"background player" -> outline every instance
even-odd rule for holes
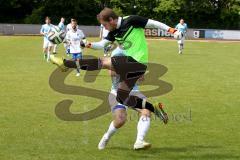
[[[65,30],[65,24],[64,26],[65,19],[63,16],[60,20],[59,24],[58,25],[58,26],[62,32],[63,31]],[[57,46],[59,45],[55,44],[53,47],[53,54],[56,54],[57,52]],[[64,42],[64,46],[66,49],[66,45]]]
[[[72,30],[72,21],[76,20],[72,18],[71,17],[71,21],[68,25],[67,23],[66,30],[67,33],[69,31]],[[70,54],[70,49],[69,45],[66,45],[66,53],[68,57]],[[79,28],[77,24],[77,30]]]
[[[74,19],[72,19],[71,22],[71,29],[68,30],[66,36],[66,40],[69,46],[69,53],[72,54],[72,58],[75,62],[77,66],[76,71],[77,69],[77,73],[76,76],[79,76],[80,74],[80,66],[79,62],[82,57],[81,41],[85,39],[85,36],[81,30],[77,28],[77,21]]]
[[[183,35],[181,39],[177,41],[178,43],[179,50],[179,54],[183,54],[182,53],[184,46],[184,41],[186,36],[187,28],[188,28],[186,23],[184,23],[184,19],[180,19],[180,22],[176,25],[175,29],[176,29],[181,32],[182,32],[182,36]]]
[[[53,44],[48,40],[47,36],[50,31],[51,31],[51,27],[54,25],[51,24],[51,20],[50,17],[46,17],[45,20],[45,24],[41,26],[40,33],[40,34],[44,36],[43,43],[43,48],[44,60],[45,58],[48,62],[49,61],[50,53],[52,49]]]

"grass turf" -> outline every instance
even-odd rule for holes
[[[186,47],[183,55],[177,55],[177,45],[175,41],[165,41],[149,40],[149,56],[150,62],[164,65],[169,70],[158,79],[172,84],[173,90],[165,95],[150,97],[151,102],[163,101],[170,116],[169,125],[164,125],[158,120],[153,117],[151,123],[151,127],[147,136],[146,140],[152,143],[152,148],[144,151],[132,151],[136,135],[137,116],[134,111],[128,110],[129,119],[125,126],[116,133],[105,150],[98,152],[97,145],[111,120],[111,113],[96,118],[88,121],[62,121],[55,114],[55,107],[57,103],[65,99],[71,99],[75,102],[71,106],[72,113],[82,113],[97,107],[102,101],[93,97],[74,95],[59,93],[51,89],[49,85],[49,77],[56,67],[44,61],[41,53],[42,43],[42,37],[9,37],[0,37],[0,49],[1,53],[0,66],[0,160],[38,160],[36,159],[47,160],[83,159],[87,160],[136,159],[180,159],[184,160],[199,159],[209,160],[218,159],[222,160],[229,159],[240,159],[240,130],[238,126],[240,122],[240,80],[240,64],[239,43],[205,42],[186,42]],[[83,76],[76,78],[74,72],[67,77],[66,84],[89,87],[104,92],[108,92],[111,84],[107,71],[102,71],[94,83],[88,83],[83,80]],[[87,50],[85,54],[91,54],[97,56],[102,56],[103,52]],[[140,86],[144,90],[151,90],[155,86]],[[63,55],[63,49],[62,44],[59,49],[59,55]],[[85,74],[84,70],[81,74]]]

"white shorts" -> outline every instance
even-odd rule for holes
[[[181,39],[177,41],[179,45],[180,44],[183,44],[185,40],[185,35],[186,37],[185,33]]]
[[[108,98],[110,107],[111,107],[111,111],[114,112],[116,105],[120,105],[122,106],[121,108],[129,109],[128,108],[128,107],[117,102],[116,98],[117,94],[118,93],[114,92],[111,91]],[[139,90],[137,91],[133,91],[135,90],[131,91],[129,95],[130,95],[138,97],[142,99],[147,99],[145,95],[142,94]]]
[[[125,55],[125,51],[121,49],[120,48],[119,46],[115,48],[112,52],[111,57],[118,56],[124,56]]]
[[[50,47],[54,46],[53,45],[53,43],[46,39],[44,39],[43,46],[44,49]]]

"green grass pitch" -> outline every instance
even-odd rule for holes
[[[97,150],[97,144],[108,127],[111,120],[111,112],[98,118],[87,121],[64,121],[58,118],[55,113],[55,107],[57,103],[65,99],[70,99],[74,101],[70,109],[74,113],[82,113],[93,109],[100,104],[101,100],[90,97],[75,95],[70,95],[57,92],[49,87],[49,77],[56,67],[44,61],[42,53],[42,37],[13,37],[1,36],[0,41],[0,50],[1,54],[0,63],[0,160],[81,160],[121,160],[125,159],[132,160],[138,159],[159,160],[191,160],[195,159],[212,160],[240,159],[240,58],[240,43],[207,42],[187,41],[183,56],[177,54],[177,41],[167,41],[149,40],[149,62],[163,64],[168,70],[160,79],[172,84],[173,90],[167,94],[148,98],[152,102],[163,101],[170,116],[169,124],[165,125],[153,117],[146,140],[152,143],[152,148],[148,150],[136,151],[132,150],[136,135],[137,116],[134,111],[128,110],[129,119],[125,126],[118,131],[112,138],[106,149],[102,151]],[[75,72],[70,73],[65,83],[77,86],[83,86],[103,91],[109,91],[111,84],[107,71],[101,71],[95,82],[91,83],[84,82],[82,77],[75,77]],[[84,54],[91,54],[97,56],[103,56],[102,52],[98,51],[86,50]],[[154,86],[149,85],[140,87],[144,90],[152,90]],[[59,55],[64,55],[62,44],[59,49]],[[84,70],[81,74],[85,74]]]

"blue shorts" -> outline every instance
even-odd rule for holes
[[[72,53],[72,59],[77,60],[78,59],[82,59],[82,53]]]
[[[66,51],[67,54],[70,54],[70,48],[67,48]]]

